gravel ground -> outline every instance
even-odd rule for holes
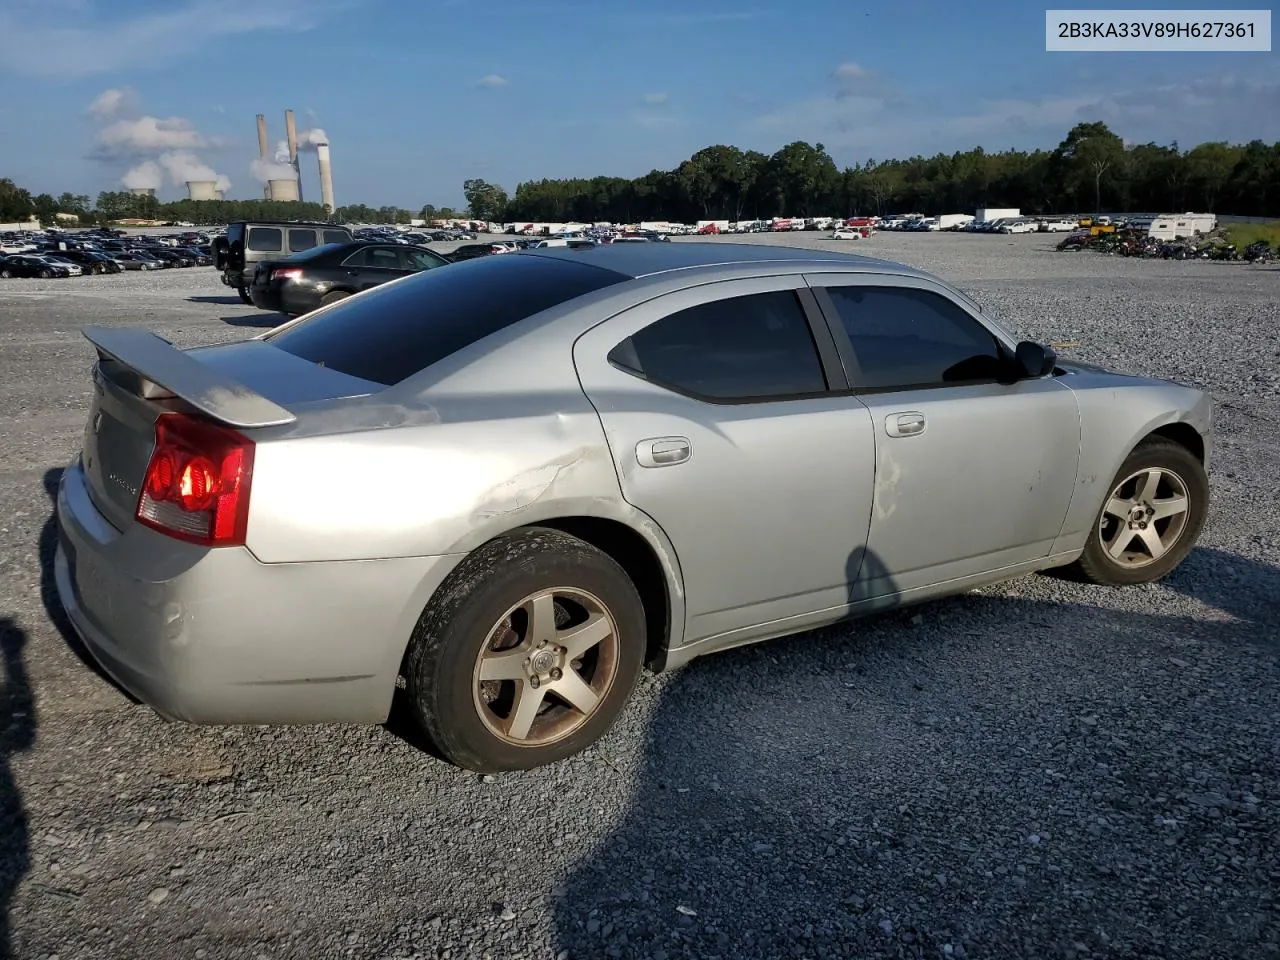
[[[244,336],[277,321],[239,303],[209,269],[0,285],[0,591],[5,679],[0,701],[0,913],[8,913],[13,956],[39,958],[451,958],[1280,957],[1280,480],[1280,270],[1235,264],[1146,262],[1053,252],[1048,238],[888,234],[838,245],[811,234],[750,240],[842,247],[915,263],[950,279],[1030,336],[1079,341],[1066,355],[1205,385],[1218,401],[1212,513],[1199,550],[1163,585],[1110,591],[1039,576],[842,627],[720,654],[643,685],[617,728],[598,748],[542,771],[484,779],[447,767],[387,728],[212,729],[166,724],[98,678],[66,643],[48,587],[50,483],[74,453],[83,426],[92,351],[76,331],[87,322],[140,322],[184,346]]]

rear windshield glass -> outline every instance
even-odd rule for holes
[[[587,264],[518,254],[476,259],[419,273],[344,302],[267,339],[288,353],[352,376],[386,385],[395,384],[495,332],[553,306],[627,279],[625,275]]]
[[[304,251],[292,254],[286,258],[291,262],[305,262],[323,257],[333,253],[341,247],[348,245],[349,242],[345,241],[342,243],[331,243],[313,247]]]

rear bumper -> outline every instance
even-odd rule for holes
[[[459,557],[433,557],[366,561],[263,564],[243,548],[208,549],[176,541],[136,524],[122,532],[109,524],[92,503],[78,461],[64,472],[57,499],[59,542],[55,557],[55,580],[61,604],[91,654],[121,686],[168,719],[207,724],[380,723],[387,718],[404,649],[421,609]]]

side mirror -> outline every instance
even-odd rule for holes
[[[1052,348],[1033,341],[1021,341],[1016,345],[1015,358],[1016,367],[1024,378],[1038,378],[1050,375],[1056,366],[1057,355]]]

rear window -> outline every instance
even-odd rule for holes
[[[349,242],[343,242],[316,246],[302,252],[293,254],[286,258],[291,262],[305,262],[321,258],[336,253],[342,246],[347,246]]]
[[[290,354],[348,375],[389,386],[399,382],[495,332],[546,309],[629,278],[622,274],[587,264],[530,256],[484,257],[427,271],[372,290],[266,339]]]

